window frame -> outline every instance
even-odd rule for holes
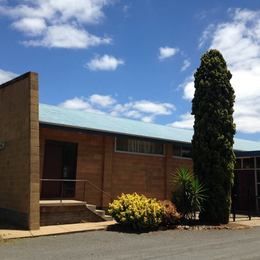
[[[127,154],[138,155],[150,156],[161,157],[165,157],[165,143],[162,143],[163,147],[163,153],[161,154],[148,153],[136,152],[126,151],[122,151],[117,149],[117,140],[119,136],[116,136],[114,139],[114,152],[117,153]],[[147,140],[149,142],[155,142],[149,139],[136,138],[134,136],[132,139],[138,140],[142,141],[142,140],[146,141]],[[127,136],[124,138],[130,139],[132,138]]]
[[[173,147],[176,143],[177,144],[181,146],[181,156],[182,154],[182,145],[189,145],[189,143],[186,143],[182,142],[184,143],[180,142],[173,142],[172,145],[172,152],[174,151]],[[186,157],[175,155],[173,153],[172,157],[174,158],[188,160],[192,160],[192,157]],[[191,147],[192,149],[192,146],[190,143]]]

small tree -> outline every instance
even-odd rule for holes
[[[233,174],[235,158],[233,151],[233,139],[235,132],[235,126],[233,122],[233,107],[235,98],[233,89],[230,82],[232,76],[221,53],[217,50],[210,50],[203,55],[201,59],[201,63],[195,74],[195,94],[192,103],[192,113],[195,117],[194,128],[194,133],[192,142],[193,148],[193,154],[194,172],[205,185],[207,192],[207,198],[203,203],[203,209],[200,215],[201,220],[206,222],[223,223],[228,223],[231,203],[231,189],[233,182]]]

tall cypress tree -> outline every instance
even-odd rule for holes
[[[233,107],[235,98],[234,91],[230,83],[230,80],[232,76],[221,53],[217,50],[210,50],[203,55],[201,59],[201,63],[195,74],[195,94],[192,103],[192,113],[195,117],[194,132],[192,143],[193,147],[193,154],[194,172],[205,185],[207,192],[207,198],[204,203],[203,210],[200,214],[200,219],[206,222],[215,223],[228,223],[229,219],[231,200],[231,189],[233,182],[233,176],[235,157],[233,150],[233,139],[235,132],[235,126],[233,122]]]

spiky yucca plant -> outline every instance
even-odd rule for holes
[[[202,209],[202,203],[206,198],[204,185],[200,183],[198,179],[186,168],[179,168],[173,176],[173,182],[175,186],[175,190],[173,193],[173,200],[179,212],[181,212],[185,219],[193,219],[196,212],[200,212]]]

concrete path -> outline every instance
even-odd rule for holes
[[[60,225],[46,226],[41,227],[39,230],[30,231],[24,230],[10,229],[12,228],[5,229],[1,229],[0,227],[0,238],[5,240],[19,238],[34,237],[50,235],[64,234],[71,233],[80,232],[91,231],[104,230],[108,227],[107,226],[111,225],[115,223],[114,221],[106,221],[102,222],[86,223]]]
[[[235,223],[248,226],[251,227],[260,227],[260,217],[252,217],[250,221],[248,218],[249,217],[241,216],[237,216],[236,221]],[[233,221],[231,220],[230,220],[231,222]]]
[[[106,221],[102,222],[89,223],[69,224],[64,225],[42,226],[39,230],[31,231],[12,229],[11,228],[7,229],[0,229],[0,239],[6,240],[11,239],[21,238],[34,237],[52,235],[65,234],[70,233],[90,231],[104,230],[110,225],[115,224],[115,221]],[[253,217],[250,222],[247,217],[241,215],[237,217],[235,224],[248,226],[249,227],[255,227],[260,226],[260,217]],[[231,219],[229,223],[233,223]]]

